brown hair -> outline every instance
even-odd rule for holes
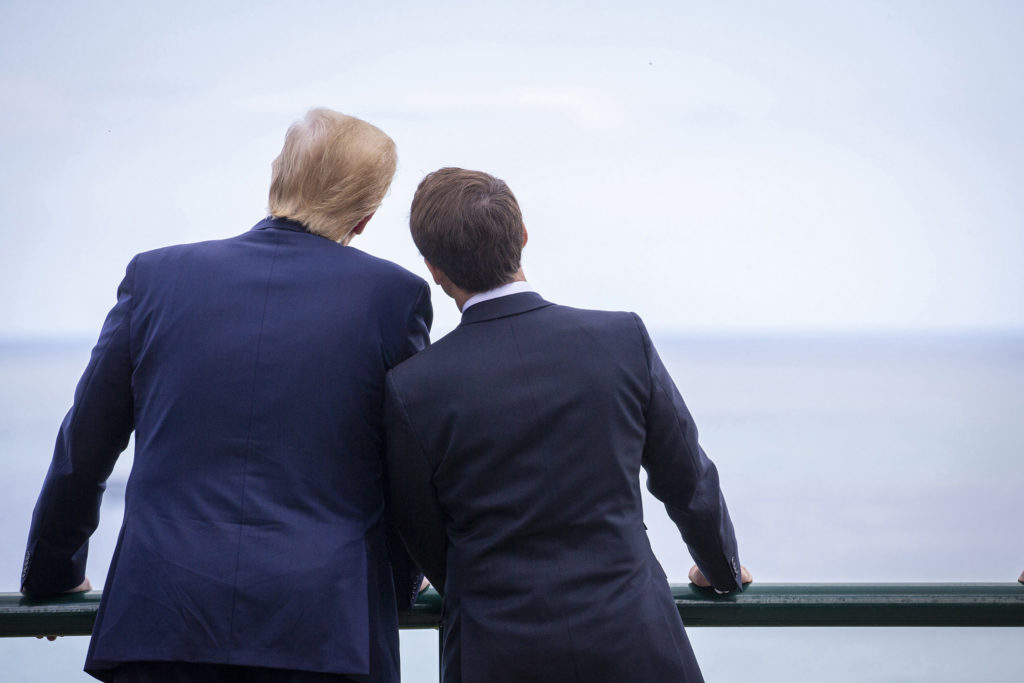
[[[303,121],[297,122],[288,129],[282,151],[273,163],[268,209],[272,215],[299,221],[310,231],[338,242],[347,242],[355,225],[378,208],[388,190],[396,169],[397,156],[394,142],[378,128],[360,119],[322,108],[309,110]]]
[[[519,268],[524,234],[521,212],[515,197],[504,181],[482,172],[449,167],[440,169],[427,175],[418,186],[411,206],[410,227],[413,239],[421,254],[434,266],[440,269],[456,286],[470,293],[484,292],[512,281]]]

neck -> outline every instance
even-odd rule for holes
[[[457,289],[458,290],[450,293],[456,304],[460,312],[461,312],[465,304],[475,293]]]

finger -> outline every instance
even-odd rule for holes
[[[70,594],[73,593],[86,592],[92,590],[92,587],[88,577],[85,577],[82,583],[71,589],[65,592]]]
[[[689,577],[690,581],[699,587],[704,587],[702,588],[710,587],[710,583],[695,564],[689,571]]]
[[[747,584],[752,583],[753,579],[751,574],[746,567],[741,567],[741,581],[744,585]]]

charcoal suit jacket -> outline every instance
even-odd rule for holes
[[[738,547],[715,467],[699,446],[694,422],[636,314],[582,310],[551,304],[529,291],[485,301],[468,308],[455,331],[389,372],[387,388],[388,462],[396,522],[414,558],[444,596],[443,680],[447,683],[685,681],[701,679],[663,570],[652,552],[643,521],[639,474],[645,467],[650,491],[664,503],[698,565],[718,590],[740,589]]]
[[[386,530],[382,408],[386,371],[427,345],[432,314],[427,283],[396,265],[310,233],[296,222],[270,217],[239,237],[142,252],[131,261],[60,431],[52,461],[33,516],[22,579],[24,592],[45,595],[71,589],[83,580],[89,537],[96,526],[104,483],[134,429],[136,454],[125,492],[125,515],[93,633],[85,669],[102,679],[120,662],[152,660],[217,663],[351,674],[357,680],[397,682],[399,676],[396,601],[407,605],[415,595],[405,550],[390,547]]]

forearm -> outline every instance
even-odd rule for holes
[[[98,524],[100,504],[106,481],[120,453],[127,447],[134,424],[129,341],[132,264],[118,291],[118,301],[108,315],[87,367],[76,389],[74,401],[60,428],[49,469],[33,514],[22,575],[22,589],[31,593],[61,593],[83,582],[88,549],[88,539]]]
[[[647,357],[650,386],[649,400],[646,409],[646,437],[642,464],[648,473],[648,490],[665,504],[669,516],[677,526],[693,558],[715,588],[726,592],[741,587],[740,566],[734,530],[720,485],[717,468],[700,447],[697,428],[689,411],[638,318],[637,320]]]
[[[385,423],[387,427],[386,463],[389,486],[389,502],[394,525],[413,560],[437,589],[443,592],[446,570],[447,538],[443,515],[432,480],[433,472],[407,416],[398,392],[389,374],[385,404]]]

